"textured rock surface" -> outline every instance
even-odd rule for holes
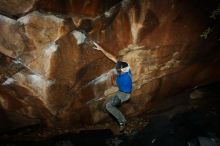
[[[17,1],[11,0],[1,0],[0,3],[0,12],[7,15],[11,16],[15,16],[24,14],[28,12],[34,7],[36,0],[31,0],[27,1],[23,0],[15,0]]]
[[[23,39],[20,33],[19,32],[19,25],[18,25],[16,20],[12,19],[2,15],[0,15],[0,28],[1,32],[0,41],[0,49],[1,53],[2,53],[10,57],[15,58],[19,53],[23,52],[23,51],[26,47],[23,41]]]
[[[0,37],[0,82],[0,113],[3,120],[1,126],[7,123],[7,128],[15,122],[28,124],[18,124],[15,128],[34,124],[43,123],[52,126],[81,127],[86,124],[91,125],[110,117],[103,110],[104,100],[96,101],[90,101],[94,98],[111,96],[116,90],[111,83],[111,74],[114,64],[101,53],[93,49],[90,41],[94,40],[119,59],[127,61],[130,65],[132,70],[134,91],[131,100],[120,108],[127,116],[137,115],[146,110],[151,110],[152,105],[166,101],[167,97],[187,88],[219,80],[220,69],[219,64],[220,53],[219,48],[219,28],[205,40],[199,37],[208,26],[210,13],[215,7],[215,3],[186,0],[182,1],[174,0],[163,1],[157,0],[142,0],[133,1],[125,0],[103,1],[99,0],[85,1],[72,0],[68,1],[55,0],[51,1],[18,1],[23,4],[15,9],[16,2],[0,0],[0,28],[1,32]],[[12,15],[20,18],[8,18]],[[23,122],[28,119],[31,122]]]

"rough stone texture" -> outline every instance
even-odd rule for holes
[[[11,0],[1,0],[0,3],[0,11],[3,15],[4,14],[11,16],[15,16],[24,14],[28,12],[34,7],[36,0],[27,0],[29,1],[23,0],[15,0],[17,1]]]
[[[118,58],[127,61],[130,65],[132,70],[134,91],[133,91],[131,100],[121,107],[122,112],[127,116],[136,116],[147,110],[151,110],[157,106],[165,106],[162,101],[166,101],[167,97],[187,88],[219,80],[219,75],[220,71],[219,66],[220,59],[219,44],[219,28],[216,32],[209,35],[208,39],[203,40],[200,36],[208,26],[210,12],[214,9],[215,4],[204,1],[188,0],[181,1],[175,0],[159,1],[161,0],[140,0],[106,1],[96,0],[83,2],[76,0],[64,1],[58,0],[48,1],[38,0],[33,9],[46,11],[44,12],[33,11],[15,20],[2,15],[0,17],[0,29],[2,33],[0,36],[1,67],[0,72],[2,85],[0,85],[0,99],[1,103],[0,114],[6,119],[1,123],[8,123],[8,121],[24,121],[30,117],[36,119],[35,124],[41,122],[45,123],[50,126],[81,127],[85,125],[91,125],[110,117],[103,110],[104,99],[97,101],[91,99],[97,98],[109,98],[116,91],[111,82],[114,64],[99,51],[92,49],[91,41],[96,41],[104,48]],[[13,114],[8,119],[8,110]],[[16,115],[22,115],[26,118],[20,118]]]
[[[12,19],[2,15],[0,15],[0,29],[1,33],[0,40],[0,49],[1,53],[2,53],[10,57],[15,58],[20,54],[18,53],[22,53],[26,47],[22,37],[19,32],[19,26],[16,21],[17,20]]]
[[[36,11],[18,19],[18,22],[22,24],[23,26],[23,35],[25,36],[26,40],[26,44],[27,44],[29,48],[24,52],[26,53],[21,54],[18,59],[22,61],[26,66],[34,72],[40,74],[46,78],[49,78],[50,68],[50,61],[53,54],[59,47],[56,43],[56,41],[68,32],[69,32],[74,25],[70,23],[68,19],[66,20],[53,15],[40,13]]]
[[[58,0],[38,0],[38,1],[36,4],[36,9],[39,9],[44,11],[48,11],[58,13],[68,14],[74,16],[76,20],[81,19],[81,17],[95,17],[102,14],[113,6],[119,3],[122,0],[110,0],[112,1],[106,0],[70,0],[66,1]]]

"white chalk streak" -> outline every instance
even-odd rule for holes
[[[9,24],[15,24],[16,22],[16,20],[12,19],[0,14],[0,23],[1,21]]]
[[[50,86],[56,83],[54,82],[56,81],[50,80],[45,79],[43,76],[42,76],[38,74],[30,74],[32,75],[28,75],[27,78],[29,82],[33,85],[37,87],[42,88],[45,86]]]
[[[72,34],[76,39],[77,41],[77,45],[79,45],[83,43],[85,43],[83,42],[87,39],[86,38],[85,34],[79,31],[75,30],[72,32]]]
[[[19,60],[13,60],[12,62],[16,64],[21,64],[23,63]]]
[[[2,85],[9,85],[15,82],[16,81],[12,78],[8,78],[5,82],[2,83]]]
[[[31,16],[30,15],[26,15],[26,16],[19,18],[17,21],[23,24],[25,24],[29,23]]]
[[[45,84],[45,80],[39,75],[31,74],[33,75],[28,75],[28,80],[33,84],[37,86],[41,86],[44,82]]]
[[[54,43],[52,44],[50,44],[45,50],[45,54],[49,56],[50,55],[58,49],[58,45]]]
[[[110,17],[112,14],[111,13],[107,11],[108,12],[106,12],[103,14],[107,17]]]

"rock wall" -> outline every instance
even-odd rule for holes
[[[97,101],[91,99],[111,96],[117,90],[111,83],[111,74],[114,70],[114,64],[99,51],[92,49],[92,41],[96,41],[104,48],[119,59],[127,61],[131,65],[134,90],[130,101],[122,106],[121,110],[128,116],[137,115],[151,109],[152,105],[165,101],[167,97],[175,94],[184,89],[219,80],[220,69],[219,64],[220,53],[219,46],[219,32],[218,28],[204,40],[201,35],[210,23],[210,14],[216,7],[217,2],[190,0],[115,0],[111,1],[95,0],[85,1],[71,0],[67,1],[55,0],[10,1],[0,0],[0,71],[0,105],[1,123],[0,130],[6,130],[30,125],[38,123],[43,123],[49,126],[62,126],[79,127],[85,124],[91,125],[110,117],[103,110],[104,100]]]

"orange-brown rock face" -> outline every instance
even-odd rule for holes
[[[16,8],[17,2],[0,0],[0,7],[0,67],[0,113],[3,127],[10,128],[15,128],[43,122],[50,126],[80,127],[85,124],[90,125],[101,121],[109,117],[103,110],[104,99],[97,101],[93,98],[108,98],[118,90],[112,85],[111,80],[114,64],[100,52],[92,48],[92,41],[98,42],[101,46],[121,60],[127,61],[131,67],[134,90],[130,101],[121,107],[122,112],[128,116],[138,114],[148,109],[148,103],[153,99],[157,104],[157,99],[165,101],[167,97],[189,87],[219,80],[219,59],[220,55],[219,48],[219,29],[214,33],[209,34],[208,39],[204,39],[200,36],[208,26],[210,12],[215,8],[213,3],[186,0],[182,1],[174,0],[163,1],[157,0],[125,0],[103,1],[99,0],[87,1],[81,1],[75,0],[67,1],[55,0],[51,1],[35,0],[28,2],[20,0],[21,5]],[[14,123],[21,123],[13,127]]]
[[[0,3],[0,10],[1,14],[3,14],[11,16],[15,16],[22,15],[32,10],[37,0],[31,0],[27,1],[23,0],[19,0],[15,1],[11,0],[1,0]]]

